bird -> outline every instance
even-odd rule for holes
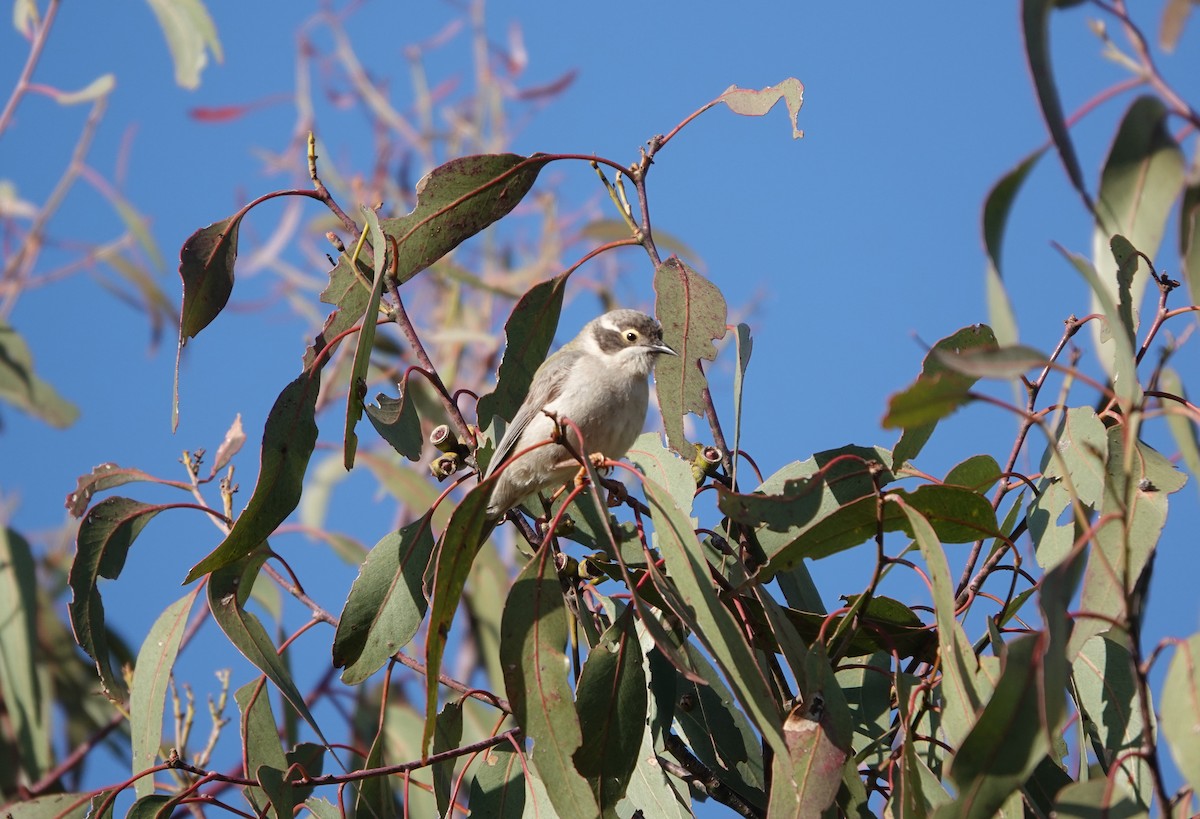
[[[617,309],[602,314],[585,325],[578,335],[545,360],[534,374],[527,396],[507,427],[482,478],[495,479],[486,513],[494,521],[535,493],[564,485],[580,471],[581,463],[562,443],[552,443],[522,454],[529,446],[552,439],[561,423],[567,441],[581,458],[599,454],[613,460],[624,456],[644,427],[649,397],[648,378],[659,356],[679,354],[664,342],[662,324],[646,313],[631,309]],[[582,445],[566,420],[570,420],[583,436]]]

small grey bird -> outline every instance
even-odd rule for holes
[[[506,430],[488,466],[484,479],[499,473],[487,509],[488,517],[497,518],[535,492],[559,487],[569,481],[580,469],[580,464],[561,443],[542,446],[519,457],[499,470],[513,455],[537,443],[551,439],[561,419],[570,419],[584,436],[581,445],[568,425],[567,439],[584,458],[598,452],[613,460],[624,456],[644,426],[649,396],[648,377],[659,355],[678,355],[662,341],[662,326],[652,317],[637,310],[619,309],[603,314],[587,324],[577,337],[549,357],[535,373],[527,396]]]

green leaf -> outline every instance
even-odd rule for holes
[[[1116,316],[1109,313],[1099,294],[1093,294],[1092,311],[1108,314],[1111,332],[1124,325],[1132,340],[1136,327],[1134,311],[1141,302],[1149,278],[1146,274],[1132,280],[1132,269],[1121,275],[1122,258],[1136,248],[1152,259],[1157,255],[1169,213],[1184,187],[1184,160],[1178,145],[1168,130],[1166,106],[1157,96],[1143,95],[1130,104],[1115,136],[1102,172],[1096,208],[1097,221],[1093,235],[1092,259],[1098,276],[1110,299],[1115,300],[1119,308]],[[1100,358],[1110,375],[1117,373],[1112,352]],[[1124,253],[1111,243],[1115,234],[1124,237]],[[1102,340],[1099,325],[1094,325],[1093,333],[1099,349]],[[1135,270],[1138,261],[1134,258],[1129,261]]]
[[[970,401],[969,391],[974,382],[954,372],[946,372],[920,377],[904,390],[889,397],[887,412],[881,422],[882,426],[889,429],[903,429],[931,427]]]
[[[210,52],[218,62],[222,62],[222,51],[214,23],[201,0],[147,0],[161,27],[174,63],[176,83],[182,88],[193,90],[200,85],[200,75],[207,63]]]
[[[587,778],[602,812],[610,812],[624,796],[638,759],[646,726],[648,698],[642,651],[633,626],[632,608],[627,608],[608,629],[589,653],[576,686],[576,709],[583,743],[574,755],[575,767],[580,774]]]
[[[876,497],[872,494],[847,503],[813,524],[800,530],[776,552],[768,552],[769,562],[762,568],[760,577],[769,578],[776,572],[797,565],[801,559],[820,559],[866,542],[875,536],[881,523],[884,532],[904,531],[910,534],[907,518],[894,502],[885,504],[880,522]],[[951,485],[925,485],[911,492],[899,489],[889,493],[888,498],[900,497],[930,520],[940,541],[947,543],[966,543],[985,537],[1000,536],[994,510],[988,500],[973,490]]]
[[[158,759],[162,737],[163,710],[173,668],[192,607],[199,591],[198,587],[168,607],[158,618],[148,633],[138,654],[131,684],[129,704],[132,769],[134,775],[153,767]],[[155,776],[140,777],[134,785],[138,797],[149,797],[155,790]]]
[[[739,323],[736,329],[735,342],[738,359],[734,372],[733,387],[734,419],[734,432],[731,444],[733,451],[729,454],[733,464],[732,486],[736,489],[737,485],[737,472],[740,459],[737,454],[740,447],[742,414],[742,402],[745,376],[752,353],[753,345],[749,326],[744,323]]]
[[[903,415],[908,414],[913,423],[907,426],[893,421],[891,405],[883,422],[885,426],[905,426],[894,453],[895,463],[901,465],[917,456],[934,431],[937,421],[943,415],[935,413],[935,418],[922,419],[919,405],[913,406],[914,399],[920,402],[920,394],[927,391],[926,400],[930,400],[939,413],[947,414],[956,408],[974,383],[974,379],[950,372],[940,357],[940,352],[958,352],[971,349],[996,347],[996,338],[988,325],[973,325],[961,329],[937,342],[923,360],[921,374],[911,387],[892,399],[902,401],[897,409],[898,420],[904,420]],[[922,381],[933,381],[928,387],[919,387]],[[915,389],[917,394],[901,398]]]
[[[475,776],[471,779],[469,804],[479,815],[501,819],[522,819],[526,801],[526,788],[521,759],[510,745],[499,745],[485,749],[472,767]]]
[[[179,273],[182,279],[183,293],[180,322],[180,348],[211,323],[226,305],[234,286],[234,264],[237,255],[238,233],[243,212],[214,223],[193,233],[181,247]]]
[[[525,157],[513,154],[463,156],[437,167],[419,181],[416,187],[417,204],[411,213],[401,217],[381,220],[381,228],[385,234],[396,239],[398,245],[396,279],[398,284],[404,283],[448,253],[464,240],[476,234],[512,211],[529,191],[548,158],[539,156]]]
[[[1134,673],[1134,661],[1128,650],[1116,642],[1098,635],[1085,643],[1071,665],[1071,674],[1085,726],[1092,740],[1092,750],[1100,757],[1114,788],[1129,792],[1146,808],[1153,800],[1153,774],[1145,759],[1136,753],[1142,746],[1144,724],[1141,716],[1139,682]]]
[[[1102,499],[1107,470],[1108,437],[1104,425],[1091,407],[1073,407],[1066,412],[1054,439],[1047,446],[1041,465],[1043,480],[1039,483],[1038,494],[1029,504],[1028,523],[1038,562],[1044,569],[1050,569],[1066,557],[1076,538],[1076,527],[1073,521],[1065,524],[1058,524],[1059,517],[1072,501],[1072,492],[1086,506],[1094,508]]]
[[[1163,400],[1163,408],[1167,417],[1167,423],[1180,454],[1181,459],[1194,478],[1200,478],[1200,442],[1197,438],[1196,425],[1189,413],[1174,401]],[[1160,390],[1187,400],[1187,393],[1177,371],[1169,367],[1163,367],[1159,374],[1158,385]],[[1195,485],[1200,489],[1200,482]]]
[[[957,803],[941,808],[936,815],[989,819],[1027,779],[1050,748],[1048,737],[1061,730],[1062,691],[1045,691],[1043,673],[1049,639],[1040,632],[1007,643],[1000,680],[974,726],[959,747],[951,763],[950,778],[958,790]]]
[[[1183,193],[1180,209],[1179,243],[1180,261],[1192,304],[1200,303],[1200,181],[1186,186]]]
[[[43,692],[43,679],[38,672],[38,664],[44,661],[38,642],[37,625],[39,610],[36,568],[31,547],[19,533],[6,527],[0,527],[0,699],[4,703],[9,729],[19,751],[19,766],[14,764],[29,782],[37,782],[52,764],[51,741],[47,692]]]
[[[1130,615],[1126,604],[1154,553],[1167,516],[1169,495],[1181,489],[1187,478],[1171,462],[1145,443],[1138,441],[1127,459],[1124,424],[1108,428],[1108,465],[1099,515],[1109,520],[1097,529],[1084,575],[1080,601],[1080,609],[1100,616],[1077,619],[1071,635],[1067,657],[1073,657],[1091,637],[1109,632],[1113,623],[1126,623]]]
[[[1032,369],[1044,367],[1048,361],[1048,357],[1039,351],[1029,347],[1018,345],[1013,347],[962,350],[957,352],[939,351],[938,358],[946,368],[963,375],[973,378],[1015,379]]]
[[[207,593],[209,607],[217,624],[240,653],[271,680],[285,698],[324,742],[323,736],[293,679],[289,669],[258,618],[244,607],[266,556],[263,548],[237,562],[214,571],[208,582]]]
[[[420,460],[424,443],[420,420],[413,400],[409,400],[409,390],[407,382],[402,386],[400,398],[394,399],[383,394],[378,394],[375,400],[378,407],[368,404],[365,408],[368,418],[380,436],[400,454],[414,463]]]
[[[785,100],[794,139],[802,137],[804,132],[797,127],[798,114],[803,103],[804,85],[797,79],[789,77],[777,84],[758,91],[739,88],[733,84],[717,98],[716,103],[724,102],[734,113],[745,116],[763,116],[781,99]]]
[[[1002,476],[1000,468],[995,459],[989,455],[976,455],[968,458],[952,468],[943,481],[946,484],[965,487],[981,493],[991,488]]]
[[[126,819],[158,819],[162,810],[167,809],[166,813],[160,815],[167,816],[171,815],[171,810],[178,801],[179,797],[163,794],[148,794],[138,798],[130,807],[129,811],[126,815]]]
[[[1111,352],[1102,357],[1102,361],[1109,370],[1113,380],[1113,390],[1125,414],[1140,399],[1142,387],[1138,384],[1133,346],[1127,333],[1112,331],[1122,326],[1118,307],[1110,292],[1110,287],[1101,280],[1096,270],[1088,260],[1059,248],[1061,252],[1083,277],[1101,306],[1110,335]]]
[[[126,498],[112,497],[99,503],[87,514],[79,528],[76,541],[76,556],[71,566],[68,581],[73,593],[69,610],[76,641],[95,662],[100,678],[102,691],[112,702],[124,702],[126,695],[124,683],[113,671],[110,660],[102,599],[97,585],[100,578],[115,579],[119,576],[133,542],[150,520],[168,506],[147,504]]]
[[[717,287],[676,258],[669,258],[655,270],[656,311],[664,329],[664,340],[679,356],[661,356],[656,366],[656,390],[670,447],[686,458],[692,457],[695,451],[684,434],[684,416],[688,413],[703,415],[705,408],[704,393],[708,385],[699,361],[715,361],[717,351],[712,342],[724,337],[726,330],[726,301]]]
[[[84,793],[57,793],[5,805],[5,819],[84,819],[91,816],[91,811],[104,799],[108,792],[103,790],[100,794]]]
[[[955,594],[948,563],[936,533],[928,520],[917,510],[902,500],[899,505],[907,519],[915,542],[925,563],[931,586],[942,667],[941,695],[943,699],[942,724],[951,745],[958,745],[975,724],[976,716],[991,695],[991,686],[986,677],[980,673],[980,663],[955,616]]]
[[[463,716],[462,701],[450,701],[444,706],[438,717],[433,744],[433,755],[456,748],[462,743],[463,725]],[[454,784],[455,760],[451,759],[435,763],[430,767],[434,783],[434,793],[440,815],[450,816],[450,796]]]
[[[679,592],[674,611],[692,630],[716,660],[731,687],[768,744],[778,752],[787,755],[788,751],[781,730],[781,717],[762,669],[746,641],[744,633],[715,591],[707,562],[688,518],[676,504],[668,491],[648,478],[644,483],[647,502],[651,509],[655,528],[655,544],[664,558],[670,581]]]
[[[7,322],[0,318],[0,400],[8,403],[20,410],[47,423],[56,428],[66,428],[77,420],[80,412],[75,405],[58,394],[54,388],[34,373],[32,356],[26,342]]]
[[[644,433],[636,440],[626,456],[646,477],[667,489],[678,506],[686,513],[690,513],[696,488],[690,463],[663,446],[660,433]]]
[[[376,318],[386,278],[385,266],[387,257],[385,241],[375,212],[365,206],[360,206],[369,229],[372,246],[377,249],[374,255],[373,283],[357,339],[347,393],[347,401],[343,451],[345,468],[348,472],[353,468],[358,441],[355,428],[362,415],[364,398],[367,392],[366,378],[376,333]]]
[[[461,599],[464,586],[475,558],[494,525],[487,517],[486,508],[491,489],[491,480],[479,484],[466,495],[451,515],[439,541],[435,567],[431,581],[430,610],[425,653],[426,668],[430,671],[426,675],[426,721],[421,746],[421,754],[425,754],[432,736],[436,718],[438,699],[438,676],[452,621]]]
[[[684,641],[681,648],[702,684],[689,680],[681,674],[675,674],[674,718],[692,753],[712,771],[721,782],[759,807],[765,807],[767,799],[764,789],[766,781],[763,758],[763,745],[756,730],[719,674],[699,649],[690,642]],[[651,667],[653,675],[654,663],[652,653]]]
[[[276,786],[279,772],[287,768],[287,763],[281,744],[267,689],[263,679],[259,678],[242,686],[234,692],[234,697],[241,714],[241,746],[244,775],[260,780],[267,779],[266,787],[243,787],[243,794],[260,815],[264,813],[268,802],[273,802],[278,795]],[[262,772],[273,769],[278,775],[274,778],[261,776]],[[274,810],[274,817],[280,819],[280,811]],[[280,807],[287,808],[290,797]]]
[[[306,350],[303,360],[304,370],[311,368],[327,345],[364,319],[372,288],[371,269],[361,258],[351,262],[352,252],[344,252],[339,255],[337,263],[329,273],[329,282],[319,296],[319,300],[323,303],[335,305],[335,309],[327,317],[321,331]]]
[[[1090,211],[1092,204],[1084,183],[1083,174],[1065,119],[1051,62],[1050,33],[1049,17],[1057,4],[1055,0],[1022,0],[1022,21],[1026,55],[1042,113],[1053,142],[1066,171],[1069,180]]]
[[[1104,777],[1081,782],[1075,782],[1063,788],[1059,793],[1054,805],[1053,816],[1057,819],[1140,819],[1148,815],[1146,811],[1121,790],[1112,788]]]
[[[536,370],[545,360],[552,345],[560,316],[567,278],[564,274],[539,283],[524,294],[515,306],[505,324],[505,346],[498,372],[496,389],[481,397],[477,405],[477,417],[481,428],[489,425],[496,415],[509,421],[514,417],[529,390]]]
[[[304,373],[284,388],[270,411],[265,425],[261,450],[261,464],[256,486],[249,502],[222,543],[190,570],[184,582],[189,583],[202,576],[240,560],[266,540],[297,506],[302,495],[304,474],[315,447],[318,431],[315,421],[316,402],[320,387],[319,373]]]
[[[573,757],[582,745],[583,737],[566,673],[568,665],[563,649],[567,636],[567,617],[552,550],[548,540],[515,579],[509,594],[501,625],[501,660],[504,668],[505,688],[516,721],[533,745],[532,759],[547,788],[549,797],[560,816],[599,816],[599,810],[588,782],[576,768]]]
[[[1200,632],[1177,644],[1163,684],[1161,704],[1162,730],[1175,763],[1193,789],[1200,790]]]
[[[423,579],[435,542],[427,515],[397,531],[386,535],[368,554],[352,587],[340,617],[333,643],[333,665],[343,669],[342,682],[356,686],[378,671],[394,653],[408,644],[416,633],[428,608],[422,586]]]
[[[989,324],[995,331],[998,343],[1004,346],[1015,345],[1019,338],[1011,304],[1003,283],[1001,259],[1003,247],[1003,240],[1009,214],[1018,193],[1030,172],[1048,148],[1042,147],[1027,156],[995,184],[986,197],[982,215],[982,230],[988,261],[986,276],[987,301],[989,312]]]

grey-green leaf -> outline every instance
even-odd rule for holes
[[[350,685],[359,684],[379,670],[394,653],[407,645],[417,631],[428,608],[421,584],[435,543],[427,515],[397,531],[386,535],[368,554],[352,587],[340,617],[333,643],[333,662],[335,667],[343,668],[342,681]]]

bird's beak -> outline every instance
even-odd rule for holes
[[[677,352],[669,346],[661,342],[651,348],[655,352],[661,354],[668,354],[674,356],[678,356]]]

